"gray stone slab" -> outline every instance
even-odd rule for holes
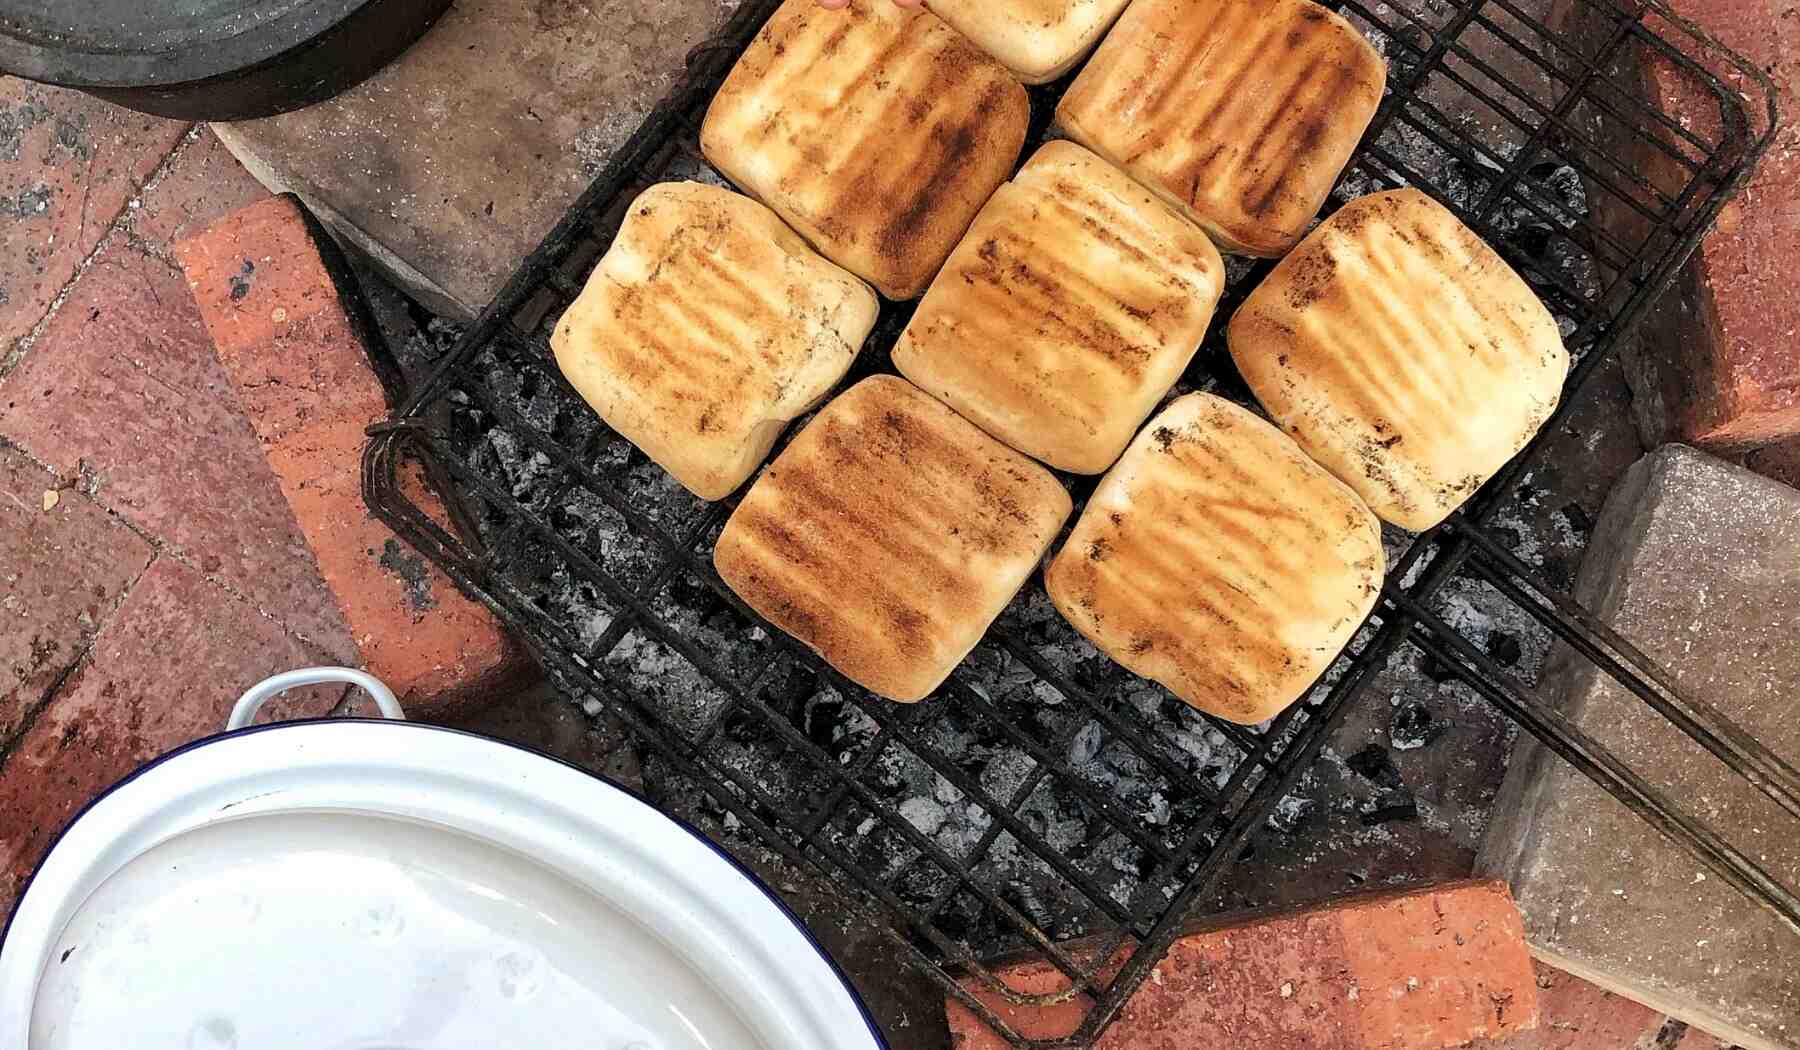
[[[1479,862],[1481,871],[1510,879],[1534,951],[1548,962],[1746,1047],[1800,1047],[1800,938],[1736,892],[1533,739],[1517,748]],[[1669,670],[1686,692],[1718,707],[1789,762],[1800,763],[1800,719],[1794,718],[1800,668],[1800,492],[1683,446],[1669,445],[1639,461],[1617,486],[1599,520],[1577,583],[1576,597]],[[1551,695],[1574,721],[1790,887],[1800,886],[1800,828],[1778,808],[1584,659],[1559,648],[1545,672]]]
[[[278,191],[294,191],[342,237],[436,310],[465,318],[479,311],[677,79],[689,50],[721,27],[740,0],[459,0],[430,33],[389,68],[343,96],[315,107],[262,120],[213,125],[220,138],[261,181]]]

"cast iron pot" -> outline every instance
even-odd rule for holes
[[[185,120],[240,120],[271,115],[328,99],[372,75],[408,47],[448,8],[452,0],[0,0],[0,71],[43,82],[73,87],[135,110]]]

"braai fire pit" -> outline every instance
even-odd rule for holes
[[[1787,921],[1800,925],[1800,902],[1738,857],[1533,695],[1534,676],[1554,640],[1564,639],[1694,736],[1721,724],[1715,714],[1676,695],[1646,659],[1560,595],[1522,557],[1534,540],[1516,514],[1543,437],[1444,525],[1419,536],[1388,531],[1389,576],[1376,612],[1307,698],[1262,727],[1216,722],[1108,661],[1053,612],[1039,582],[1029,584],[938,695],[917,706],[894,705],[855,687],[743,607],[712,571],[711,549],[735,501],[700,502],[599,421],[559,375],[545,340],[616,233],[628,202],[651,183],[682,178],[724,184],[697,149],[698,123],[725,73],[777,3],[746,0],[725,33],[690,56],[688,81],[640,130],[367,449],[364,492],[374,511],[501,617],[536,653],[555,682],[596,717],[621,727],[642,761],[645,794],[740,851],[766,850],[819,871],[890,932],[899,950],[1017,1045],[1031,1046],[960,987],[970,977],[1021,1003],[1088,995],[1082,1028],[1066,1045],[1089,1045],[1264,827],[1292,823],[1307,804],[1295,789],[1352,706],[1394,703],[1393,745],[1425,744],[1443,729],[1408,691],[1441,675],[1533,732]],[[1429,191],[1499,250],[1551,308],[1578,363],[1547,436],[1566,424],[1586,381],[1684,260],[1772,136],[1771,88],[1762,73],[1654,5],[1578,4],[1607,30],[1581,47],[1510,0],[1338,2],[1390,61],[1389,93],[1327,210],[1361,194],[1407,184]],[[1632,56],[1656,53],[1720,106],[1720,127],[1701,132],[1668,120],[1643,100]],[[1038,951],[1069,977],[1071,992],[1045,998],[1006,990],[980,960],[1013,948]],[[1201,389],[1248,402],[1217,326],[1175,393]],[[884,371],[911,304],[888,304],[847,383]],[[417,458],[446,494],[454,527],[441,526],[404,492],[401,464]],[[1652,186],[1617,158],[1650,150],[1683,174],[1681,193]],[[1228,317],[1270,264],[1234,258],[1219,318]],[[1031,90],[1034,119],[1024,155],[1042,141],[1066,80]],[[1715,752],[1740,770],[1765,764],[1755,743],[1719,731]],[[1405,810],[1393,799],[1370,809],[1374,825]],[[1079,957],[1058,946],[1080,935],[1099,935]],[[1119,944],[1137,948],[1123,967],[1107,968]],[[1064,478],[1080,503],[1094,479]],[[1383,755],[1358,759],[1379,783]]]

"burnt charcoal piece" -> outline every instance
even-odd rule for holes
[[[1373,808],[1360,814],[1360,820],[1363,825],[1371,827],[1397,821],[1412,822],[1417,821],[1419,816],[1416,801],[1408,794],[1383,794]]]
[[[1511,667],[1516,666],[1523,653],[1522,646],[1516,637],[1508,633],[1496,630],[1489,634],[1485,647],[1489,656],[1502,666]]]
[[[1348,767],[1361,776],[1385,788],[1396,789],[1403,787],[1402,775],[1387,749],[1378,744],[1371,743],[1349,757],[1345,762]]]
[[[1316,804],[1311,800],[1292,795],[1288,795],[1279,800],[1265,823],[1272,829],[1288,835],[1298,831]]]
[[[1447,726],[1437,721],[1425,705],[1417,701],[1407,701],[1395,709],[1390,720],[1389,731],[1390,741],[1395,750],[1411,750],[1423,747],[1437,740],[1447,730]]]
[[[1565,505],[1560,511],[1561,517],[1567,524],[1572,534],[1584,542],[1591,533],[1594,523],[1592,516],[1578,503],[1571,502]]]

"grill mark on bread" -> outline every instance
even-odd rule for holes
[[[710,161],[748,191],[764,200],[828,256],[868,278],[893,299],[912,298],[927,283],[988,194],[1005,179],[1023,143],[1029,107],[1023,88],[994,60],[977,51],[934,15],[922,10],[909,13],[856,0],[849,10],[820,15],[803,0],[789,0],[776,14],[717,95],[702,127],[702,148]]]
[[[1045,470],[1003,448],[902,379],[878,376],[858,384],[820,412],[746,496],[721,536],[714,555],[719,574],[750,606],[818,651],[847,675],[886,695],[915,700],[934,687],[976,640],[1033,568],[1069,510],[1068,496]]]
[[[1130,6],[1058,107],[1058,123],[1075,139],[1120,162],[1158,195],[1178,204],[1226,246],[1260,255],[1279,255],[1297,239],[1317,211],[1379,103],[1386,72],[1381,59],[1348,22],[1306,0],[1151,0]]]
[[[1203,234],[1112,166],[1070,142],[1049,143],[991,200],[952,257],[896,345],[893,358],[898,369],[998,438],[1058,468],[1093,473],[1109,465],[1192,357],[1204,333],[1222,284],[1223,263]]]
[[[690,183],[666,183],[641,193],[608,251],[553,332],[552,345],[561,372],[606,422],[703,498],[719,498],[736,488],[759,463],[781,426],[827,392],[848,367],[875,317],[874,294],[849,274],[811,252],[773,213],[748,198],[719,188]]]
[[[1052,600],[1079,630],[1126,667],[1161,682],[1194,706],[1247,724],[1271,716],[1303,694],[1372,606],[1383,565],[1378,528],[1365,507],[1268,424],[1220,399],[1196,393],[1173,401],[1102,483],[1047,575]],[[1248,528],[1240,520],[1248,509],[1262,525]]]
[[[1351,486],[1383,517],[1417,531],[1440,521],[1526,443],[1559,397],[1568,362],[1554,320],[1516,274],[1447,211],[1417,191],[1395,191],[1352,201],[1307,238],[1248,299],[1230,325],[1229,343],[1242,372],[1265,406],[1316,460]]]

